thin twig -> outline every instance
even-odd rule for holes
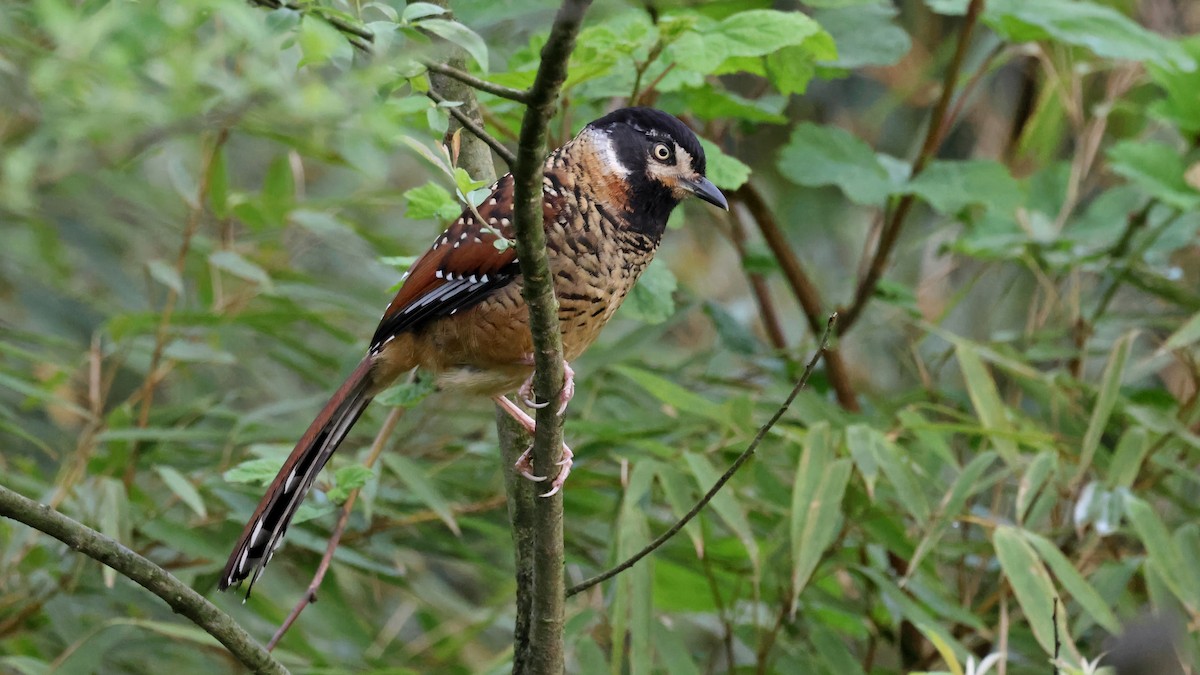
[[[326,550],[310,583],[306,592],[293,608],[285,620],[274,634],[266,647],[268,651],[273,650],[280,640],[307,606],[317,600],[316,592],[329,568],[333,555],[341,540],[361,487],[351,491],[342,507],[340,515],[330,537]],[[403,407],[396,407],[391,411],[375,437],[364,465],[368,468],[372,467],[380,455],[388,439],[405,411]]]
[[[133,398],[141,400],[136,424],[138,429],[145,429],[148,425],[155,390],[164,373],[160,372],[173,313],[180,294],[174,287],[169,286],[155,334],[155,340],[146,378]],[[211,168],[219,151],[228,139],[229,128],[221,128],[212,145],[201,164],[195,201],[189,205],[188,215],[175,261],[174,269],[178,277],[182,278],[192,240],[199,228],[209,195]],[[132,485],[138,466],[137,460],[140,450],[140,444],[136,439],[131,445],[123,481],[127,488]]]
[[[165,601],[173,611],[186,617],[225,646],[236,659],[252,671],[259,673],[285,673],[289,672],[230,617],[194,590],[154,563],[117,542],[47,506],[26,498],[0,485],[0,515],[15,520],[57,539],[73,549],[113,569]]]
[[[493,83],[451,66],[424,59],[421,63],[429,70],[452,78],[473,88],[499,97],[521,103],[525,103],[528,99],[528,91]]]
[[[483,129],[477,122],[459,110],[457,106],[445,107],[453,117],[466,129],[489,146],[506,164],[511,169],[517,160],[515,154],[500,143]],[[440,104],[446,101],[442,96],[430,89],[426,94],[430,99]]]
[[[566,596],[570,597],[611,578],[631,567],[667,542],[686,526],[716,495],[741,467],[752,456],[770,431],[788,410],[795,399],[807,383],[819,360],[826,349],[833,330],[838,321],[837,312],[829,316],[817,349],[805,368],[800,378],[787,397],[772,416],[759,430],[751,442],[692,509],[667,530],[645,547],[620,564],[602,573],[588,579],[568,589]]]
[[[941,94],[932,112],[924,141],[912,168],[911,175],[914,179],[920,174],[936,154],[950,126],[945,121],[971,37],[984,8],[985,0],[971,0],[966,13],[955,51],[943,79]],[[857,286],[852,304],[848,307],[838,310],[843,316],[842,329],[843,334],[853,326],[874,294],[909,213],[915,201],[915,194],[910,192],[901,196],[880,234],[876,249],[866,273]]]

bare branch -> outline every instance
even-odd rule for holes
[[[424,60],[421,62],[428,70],[454,79],[475,89],[506,99],[521,103],[527,102],[529,95],[527,91],[493,83],[474,76],[469,73],[445,64]]]
[[[221,643],[239,661],[255,673],[285,673],[289,672],[231,618],[194,590],[154,563],[117,542],[45,505],[32,501],[0,485],[0,514],[56,538],[76,550],[106,565],[145,588],[166,602],[174,612],[183,615]]]
[[[468,116],[456,106],[451,106],[446,108],[459,124],[488,145],[505,163],[511,169],[516,161],[516,156],[486,131],[479,123]],[[430,99],[440,104],[446,102],[445,98],[431,89],[427,94]]]
[[[685,527],[716,495],[748,459],[753,455],[768,433],[787,411],[799,393],[806,385],[819,360],[826,349],[834,327],[839,316],[835,313],[829,316],[817,350],[808,363],[800,378],[787,397],[772,416],[761,428],[747,447],[701,499],[693,506],[691,510],[652,542],[622,563],[582,582],[567,590],[566,596],[570,597],[607,580],[632,567],[643,558],[659,548]]]

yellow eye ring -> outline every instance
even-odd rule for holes
[[[659,143],[654,146],[652,151],[653,155],[657,160],[665,162],[671,158],[671,149],[665,144]]]

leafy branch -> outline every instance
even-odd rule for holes
[[[826,353],[829,340],[838,318],[837,312],[829,316],[817,349],[809,361],[797,383],[769,420],[762,426],[749,444],[715,483],[685,515],[653,541],[621,563],[568,589],[566,595],[570,597],[607,580],[634,566],[638,562],[670,540],[704,509],[731,478],[754,454],[769,432],[788,410],[795,399],[804,388],[822,355]]]
[[[73,549],[110,567],[162,599],[175,612],[183,615],[225,646],[238,661],[255,673],[285,673],[289,672],[230,617],[190,587],[153,562],[119,543],[47,506],[33,501],[0,485],[0,515],[22,523],[63,542]]]
[[[344,35],[349,43],[361,52],[369,53],[375,37],[371,31],[363,26],[341,17],[322,7],[313,3],[284,2],[280,0],[249,0],[255,5],[270,9],[288,9],[306,14],[314,14],[329,24]]]

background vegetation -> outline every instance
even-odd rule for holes
[[[841,308],[840,338],[809,390],[704,514],[640,566],[567,600],[568,671],[583,673],[895,673],[916,671],[1037,673],[1088,670],[1127,623],[1150,611],[1166,616],[1153,650],[1195,673],[1200,615],[1200,364],[1200,5],[1182,0],[817,1],[797,4],[726,0],[708,3],[597,3],[584,24],[552,135],[555,144],[604,111],[634,100],[681,115],[708,140],[711,178],[734,198],[729,217],[697,204],[680,210],[657,264],[598,345],[576,365],[580,387],[566,427],[578,460],[564,500],[568,584],[623,560],[684,513],[742,449],[787,393],[831,310]],[[357,360],[400,272],[479,186],[440,149],[450,107],[430,102],[423,58],[442,60],[441,37],[465,48],[472,73],[511,87],[529,86],[555,3],[454,1],[454,20],[433,5],[391,3],[254,6],[235,0],[177,3],[43,0],[0,5],[0,484],[60,509],[168,568],[266,641],[308,585],[342,499],[364,488],[316,604],[303,614],[275,652],[295,672],[509,672],[516,582],[491,405],[398,388],[388,402],[408,409],[377,464],[363,466],[388,407],[375,405],[344,447],[249,603],[214,593],[220,567],[267,479],[324,399]],[[128,580],[25,526],[0,520],[0,670],[22,673],[222,672],[235,666],[217,644]],[[518,103],[479,93],[488,131],[512,148],[523,109]]]

